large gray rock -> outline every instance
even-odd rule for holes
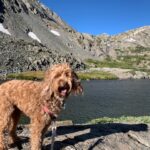
[[[149,150],[150,148],[150,126],[146,124],[125,124],[115,123],[112,123],[108,124],[86,125],[79,125],[63,126],[58,128],[57,131],[57,135],[54,147],[54,150],[62,150],[60,149],[67,150]],[[28,139],[29,133],[28,129],[23,127],[24,126],[20,126],[17,131],[19,136],[23,136],[22,139],[18,145],[21,150],[21,146],[24,150],[30,149],[29,146]],[[46,150],[50,149],[51,141],[51,135],[50,128],[49,130],[46,134],[44,139],[43,148]],[[14,150],[17,150],[16,146],[15,147],[10,149]]]

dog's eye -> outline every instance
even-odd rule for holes
[[[61,75],[62,74],[57,74],[53,77],[55,78],[59,78]]]

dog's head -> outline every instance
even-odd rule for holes
[[[65,64],[58,64],[53,66],[48,70],[46,71],[44,80],[49,83],[50,86],[52,91],[55,95],[53,96],[56,96],[60,98],[64,98],[68,97],[68,96],[71,92],[77,94],[79,94],[83,92],[83,88],[82,87],[79,79],[77,75],[71,68],[69,64],[63,63]]]

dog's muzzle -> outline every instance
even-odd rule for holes
[[[69,84],[67,83],[63,84],[65,85],[59,87],[58,90],[60,95],[63,97],[67,96],[68,92],[70,88]]]

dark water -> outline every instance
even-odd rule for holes
[[[111,117],[116,117],[124,115],[125,116],[129,115],[132,116],[137,116],[150,115],[150,80],[126,80],[100,81],[94,80],[89,82],[85,81],[83,82],[84,90],[84,96],[76,97],[72,97],[68,100],[66,108],[61,115],[60,119],[64,120],[69,119],[76,123],[83,123],[95,118],[104,117],[104,116]]]
[[[132,116],[139,116],[150,115],[150,80],[110,80],[106,81],[102,80],[94,80],[92,81],[85,81],[83,82],[84,92],[84,96],[72,96],[68,99],[67,103],[66,108],[61,114],[59,119],[62,120],[73,120],[74,123],[83,123],[93,119],[106,116],[109,117],[116,117],[124,115],[125,116],[129,115]]]

